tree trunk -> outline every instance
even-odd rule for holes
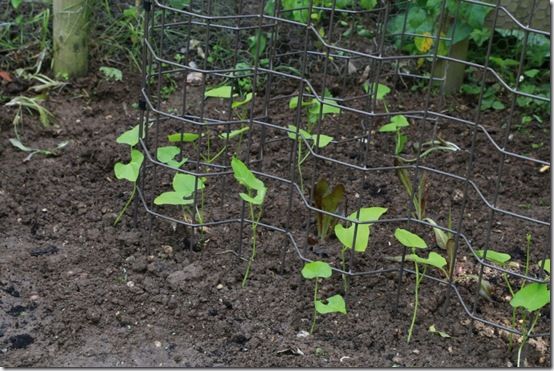
[[[69,78],[82,76],[87,74],[88,66],[89,8],[89,1],[85,0],[53,0],[53,65],[54,73],[56,77],[60,76]]]

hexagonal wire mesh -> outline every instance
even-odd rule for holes
[[[139,200],[150,215],[185,226],[188,242],[203,239],[204,228],[235,224],[234,253],[244,261],[246,225],[256,222],[248,218],[246,205],[236,196],[240,191],[229,166],[232,155],[238,155],[269,188],[267,207],[258,226],[284,235],[281,265],[290,250],[305,262],[324,258],[344,277],[384,274],[389,271],[398,273],[397,307],[403,275],[416,273],[407,262],[407,250],[399,246],[400,256],[392,258],[378,249],[390,243],[385,236],[392,236],[394,227],[405,225],[425,236],[433,236],[433,227],[450,235],[448,271],[425,273],[425,277],[451,292],[471,319],[520,335],[520,329],[498,318],[511,318],[510,306],[496,318],[485,318],[479,308],[488,303],[480,295],[490,282],[549,282],[536,262],[550,257],[550,206],[548,202],[550,191],[537,167],[550,165],[549,151],[522,151],[513,138],[525,120],[549,121],[549,109],[543,117],[530,116],[522,107],[549,104],[550,97],[528,87],[527,80],[542,71],[527,69],[540,42],[549,41],[550,33],[532,27],[539,1],[530,0],[527,14],[512,14],[498,1],[491,3],[473,0],[435,1],[423,13],[433,21],[418,28],[418,9],[414,2],[314,0],[299,1],[294,9],[284,1],[146,1],[143,83],[139,102],[143,109],[140,146],[146,158],[138,184]],[[313,243],[316,215],[354,225],[354,247],[360,225],[371,225],[371,257],[351,249],[341,251],[338,241],[330,239]],[[160,193],[170,190],[173,174],[194,175],[194,199],[184,208],[153,202]],[[486,23],[492,36],[481,40],[487,52],[476,62],[460,57],[457,47],[467,41],[471,16]],[[345,202],[335,210],[322,210],[314,201],[313,189],[321,178],[346,185]],[[348,220],[348,213],[373,204],[386,201],[390,218],[362,222]],[[449,86],[448,79],[460,75],[460,66],[474,80],[472,98],[461,99]],[[409,124],[409,140],[378,132],[381,125],[402,115]],[[486,256],[488,249],[507,252],[535,263],[532,267],[503,264]],[[532,336],[549,336],[549,316],[545,316]],[[172,164],[161,154],[168,145],[176,146]],[[522,253],[525,238],[515,239],[523,233],[531,233],[534,243]],[[491,52],[494,48],[515,54],[499,61]],[[400,179],[411,179],[412,197],[405,195]],[[496,28],[497,19],[512,20],[511,30]],[[413,201],[418,194],[425,195],[426,207]],[[394,152],[399,140],[407,153]],[[512,39],[514,45],[497,45]],[[223,86],[218,94],[212,89]]]

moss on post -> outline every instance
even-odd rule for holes
[[[55,76],[66,76],[69,78],[82,76],[87,74],[88,68],[88,60],[89,12],[90,5],[88,0],[53,0],[53,67]]]

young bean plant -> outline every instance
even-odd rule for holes
[[[114,166],[114,171],[116,178],[120,180],[123,179],[127,180],[133,184],[133,188],[129,198],[119,213],[114,222],[114,226],[118,224],[131,202],[135,196],[137,188],[136,182],[140,173],[140,169],[144,159],[144,154],[135,148],[139,141],[139,125],[138,125],[120,135],[116,140],[117,143],[129,145],[131,150],[130,155],[131,159],[129,163],[125,164],[118,161]]]
[[[349,227],[346,227],[341,224],[337,224],[334,229],[335,234],[342,245],[340,252],[341,267],[344,271],[346,269],[345,256],[346,251],[352,249],[356,252],[362,253],[365,252],[369,244],[372,224],[367,222],[373,222],[379,220],[382,215],[387,212],[387,208],[377,207],[369,207],[367,208],[362,208],[348,216],[348,220],[352,223]],[[348,289],[347,278],[345,274],[342,275],[345,293]],[[360,223],[369,223],[367,224],[358,224]]]
[[[235,157],[233,157],[231,163],[235,179],[243,186],[247,189],[247,193],[239,193],[240,198],[248,204],[249,216],[251,223],[251,255],[248,261],[247,266],[242,283],[242,287],[245,287],[251,270],[251,267],[256,255],[256,230],[263,211],[263,203],[267,189],[263,182],[257,178],[255,176],[242,161]]]
[[[316,325],[317,314],[340,313],[346,314],[346,307],[345,302],[342,296],[338,294],[328,298],[326,303],[318,298],[319,279],[323,279],[331,277],[332,273],[332,269],[328,263],[319,261],[313,261],[305,264],[301,272],[302,276],[306,279],[314,279],[314,294],[313,298],[314,310],[310,331],[311,335],[315,329]]]
[[[408,332],[407,342],[409,343],[411,339],[415,323],[417,316],[417,312],[419,304],[419,289],[427,269],[429,266],[437,268],[447,277],[447,273],[444,269],[447,263],[444,257],[434,252],[430,252],[427,258],[423,258],[417,255],[416,251],[419,249],[427,249],[427,244],[423,239],[417,235],[405,229],[397,228],[394,234],[395,238],[405,247],[411,249],[411,254],[405,256],[406,260],[414,262],[416,279],[415,284],[415,297],[414,308],[411,323]],[[423,272],[420,272],[420,264],[423,265]]]

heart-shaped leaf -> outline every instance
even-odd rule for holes
[[[510,302],[513,308],[523,307],[530,312],[532,312],[541,308],[550,302],[550,292],[546,284],[536,283],[532,283],[525,286],[513,295],[514,296]]]
[[[233,171],[234,176],[237,181],[248,189],[257,191],[257,195],[254,197],[244,193],[240,193],[240,197],[245,201],[253,204],[260,205],[262,204],[267,190],[263,182],[255,177],[255,176],[242,161],[235,157],[232,158],[231,164]]]
[[[340,224],[335,225],[335,234],[341,243],[347,248],[351,249],[354,242],[354,236],[355,232],[356,224],[353,224],[347,228]],[[367,248],[369,241],[370,230],[369,225],[362,225],[358,224],[356,234],[356,239],[354,249],[357,252],[364,252]]]
[[[306,279],[321,278],[329,278],[332,274],[332,270],[329,264],[325,262],[317,261],[306,263],[305,264],[301,272],[302,276]]]
[[[117,179],[125,179],[131,182],[135,182],[137,179],[139,174],[140,168],[144,159],[144,155],[139,151],[135,149],[132,149],[131,154],[131,160],[128,164],[124,164],[119,162],[115,164],[114,168],[114,172]]]
[[[231,98],[232,94],[232,87],[230,86],[221,86],[216,88],[208,90],[205,93],[205,97],[226,98]]]
[[[406,230],[405,229],[397,228],[394,234],[395,238],[404,246],[410,248],[427,248],[427,245],[423,239],[417,235]]]
[[[157,149],[157,159],[161,162],[169,165],[176,168],[180,168],[187,160],[186,158],[180,161],[174,161],[175,156],[180,153],[180,149],[175,146],[162,146]]]
[[[136,126],[129,130],[121,134],[116,140],[116,142],[122,144],[126,144],[130,146],[135,146],[139,141],[139,125],[136,125]]]
[[[348,218],[353,221],[366,222],[375,221],[379,220],[382,215],[387,212],[388,208],[376,207],[369,207],[367,208],[361,208],[359,213],[359,217],[357,218],[358,213],[356,212],[351,214]]]
[[[346,314],[346,307],[344,299],[341,295],[335,295],[328,298],[326,303],[320,300],[316,300],[315,304],[315,308],[317,312],[321,314],[336,313],[341,313]]]
[[[253,93],[248,93],[244,99],[245,100],[239,101],[233,101],[232,104],[232,109],[234,109],[243,105],[251,101],[253,97]]]
[[[188,205],[193,203],[195,201],[192,199],[184,199],[185,196],[183,194],[176,192],[164,192],[156,197],[154,200],[154,204],[159,205]]]
[[[333,137],[321,134],[319,135],[312,135],[311,138],[316,145],[317,143],[318,148],[323,148],[330,144],[334,138]]]
[[[424,264],[436,267],[436,268],[443,269],[447,264],[446,259],[439,254],[434,252],[430,252],[428,258],[422,258],[415,254],[412,254],[406,255],[405,259],[409,261],[412,261],[417,263]]]
[[[508,262],[511,258],[512,257],[508,254],[499,252],[492,250],[488,249],[486,253],[486,259],[497,264],[502,266],[503,265]],[[475,252],[478,257],[482,258],[485,256],[484,254],[484,250],[477,250]]]
[[[190,174],[177,173],[174,177],[172,183],[174,191],[184,197],[189,197],[197,190],[204,189],[205,187],[204,181],[202,179]]]
[[[407,119],[404,115],[396,115],[391,118],[391,122],[382,126],[379,130],[379,132],[395,132],[400,128],[409,126],[409,123]]]

